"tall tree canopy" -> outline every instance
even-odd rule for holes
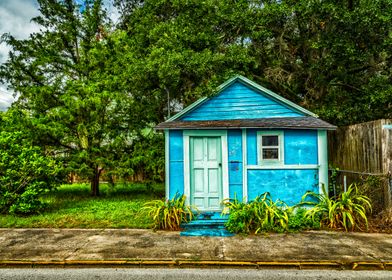
[[[264,80],[289,98],[318,113],[321,117],[338,125],[344,125],[382,118],[392,117],[392,0],[352,0],[342,1],[330,0],[320,1],[316,0],[298,1],[287,1],[263,1],[264,5],[254,8],[255,19],[251,37],[252,41],[252,55],[259,61],[264,61],[259,74]]]
[[[116,0],[117,5],[122,9],[120,27],[126,30],[136,47],[132,53],[137,55],[132,65],[139,68],[141,86],[144,92],[153,92],[159,96],[161,108],[153,108],[161,114],[166,106],[162,102],[170,94],[176,103],[188,104],[202,95],[209,94],[215,85],[234,72],[244,74],[317,113],[323,118],[337,125],[342,125],[392,116],[392,58],[391,53],[392,35],[392,0],[361,1],[357,0],[338,1],[334,0],[272,1],[239,0],[223,1],[125,0]]]
[[[33,121],[32,134],[39,139],[42,145],[56,149],[58,155],[66,157],[69,169],[84,177],[91,179],[92,193],[97,196],[99,192],[98,184],[101,171],[114,165],[117,155],[123,153],[126,146],[131,142],[132,131],[142,123],[134,120],[142,120],[142,113],[138,112],[132,94],[122,89],[123,81],[119,80],[122,70],[120,54],[124,51],[121,42],[121,34],[111,33],[110,24],[100,0],[86,2],[82,13],[73,0],[58,1],[54,0],[39,0],[41,15],[33,20],[41,25],[41,31],[33,34],[27,40],[18,40],[8,33],[1,38],[13,48],[9,60],[0,67],[0,75],[3,81],[7,81],[14,90],[20,94],[17,106],[30,112]]]

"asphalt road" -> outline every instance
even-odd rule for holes
[[[23,269],[15,268],[13,269],[0,269],[0,280],[10,279],[15,280],[44,280],[48,279],[63,280],[77,279],[96,280],[103,279],[112,280],[123,279],[142,280],[151,279],[158,280],[181,279],[219,280],[236,279],[268,279],[272,280],[277,279],[281,280],[288,279],[292,280],[299,279],[381,279],[392,279],[392,271],[348,271],[326,270],[267,270],[245,269],[133,269],[98,268],[54,269],[49,268],[33,269]]]

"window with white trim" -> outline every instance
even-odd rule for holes
[[[270,165],[283,164],[283,131],[259,131],[257,134],[258,161],[258,165]]]

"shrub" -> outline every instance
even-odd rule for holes
[[[340,194],[336,199],[328,197],[323,186],[323,194],[317,194],[313,192],[309,192],[304,195],[302,205],[309,205],[313,207],[307,211],[305,216],[310,218],[314,222],[319,219],[321,224],[334,229],[343,228],[347,231],[356,229],[363,230],[363,226],[368,227],[367,212],[372,210],[369,198],[359,193],[356,185],[350,185],[347,191]],[[316,198],[317,202],[309,201],[304,201],[308,196]]]
[[[224,203],[226,211],[230,211],[228,220],[226,224],[227,229],[232,232],[247,234],[254,231],[256,233],[263,231],[271,231],[282,232],[288,230],[289,217],[291,210],[283,201],[278,200],[274,202],[271,198],[269,193],[265,193],[256,197],[254,200],[247,203],[241,202],[236,199],[232,200],[226,200]]]
[[[179,230],[182,223],[188,223],[193,219],[194,215],[190,206],[185,205],[186,197],[177,193],[172,199],[163,201],[164,200],[156,200],[145,203],[142,209],[142,212],[146,212],[152,218],[154,222],[154,229]]]
[[[292,211],[289,217],[288,227],[290,231],[298,231],[316,229],[320,229],[320,223],[319,218],[318,220],[316,216],[314,220],[310,218],[306,215],[307,210],[304,208],[297,208],[296,211]]]
[[[23,134],[20,132],[9,132],[2,131],[0,134],[0,213],[23,214],[31,214],[40,211],[45,205],[39,200],[40,195],[54,188],[59,185],[60,181],[58,177],[62,170],[55,160],[45,155],[41,148],[31,145],[27,140],[23,139]]]

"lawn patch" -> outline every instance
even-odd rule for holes
[[[153,228],[153,222],[149,216],[140,214],[140,210],[145,203],[154,199],[162,198],[164,189],[163,184],[158,184],[153,186],[152,190],[146,188],[145,184],[119,184],[114,187],[102,183],[100,197],[92,197],[90,194],[90,186],[87,184],[74,184],[72,185],[63,185],[56,191],[50,192],[41,199],[48,204],[47,210],[39,214],[25,217],[10,215],[0,215],[0,227],[29,228],[38,228],[42,227],[47,228]]]

